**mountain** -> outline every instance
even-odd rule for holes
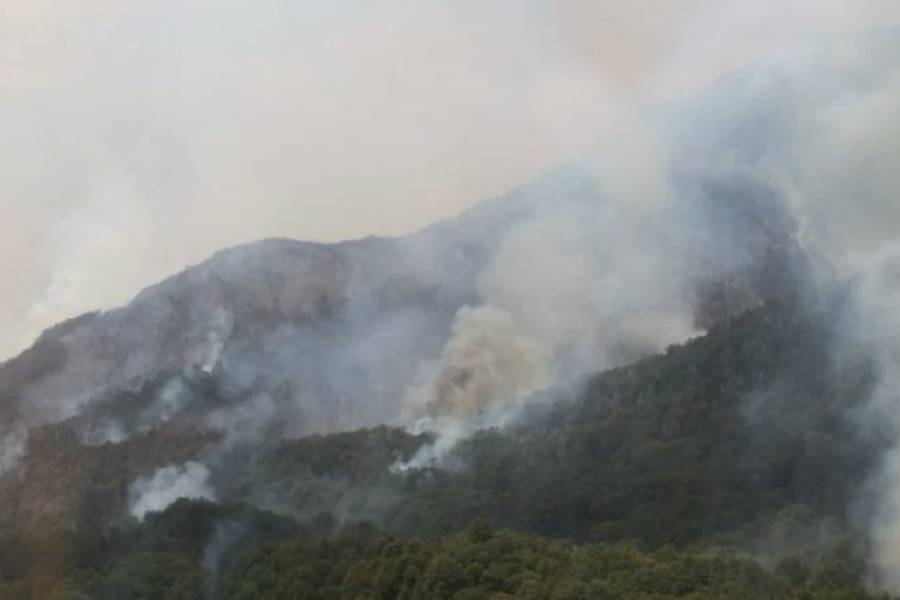
[[[217,440],[198,438],[195,431],[158,430],[117,443],[83,446],[70,423],[43,427],[30,440],[20,479],[5,478],[6,499],[14,498],[1,529],[3,548],[22,548],[23,554],[4,553],[0,571],[8,581],[28,581],[39,590],[43,577],[96,597],[156,597],[176,584],[194,586],[204,595],[214,572],[224,598],[295,597],[273,589],[307,560],[324,565],[340,552],[339,574],[316,574],[346,582],[319,597],[344,597],[351,573],[404,555],[387,548],[406,543],[421,544],[405,549],[424,560],[409,585],[467,586],[429,562],[458,544],[476,544],[466,549],[531,569],[519,561],[535,550],[572,566],[571,543],[530,550],[539,538],[510,538],[496,547],[479,549],[497,527],[586,544],[584,552],[613,553],[607,560],[675,562],[643,584],[632,580],[632,592],[651,584],[663,598],[697,593],[722,594],[725,579],[692,571],[706,560],[713,572],[730,572],[734,597],[755,597],[764,579],[780,598],[845,589],[859,597],[866,551],[862,527],[847,510],[884,448],[860,434],[844,416],[862,403],[873,380],[869,364],[834,365],[827,351],[829,337],[837,334],[833,306],[773,301],[719,324],[706,335],[630,366],[599,374],[550,404],[538,404],[503,429],[485,429],[457,446],[445,462],[428,467],[397,469],[434,439],[386,427],[268,442],[257,438],[208,455]],[[131,482],[157,464],[180,464],[190,460],[206,462],[221,508],[202,501],[180,502],[138,524],[125,514]],[[472,586],[516,586],[512,570],[492,580],[476,575]],[[755,555],[777,569],[777,575],[762,571],[744,581],[738,573],[759,567],[745,561]],[[475,521],[489,532],[444,542]],[[627,585],[608,574],[597,574],[595,585]],[[584,566],[568,577],[572,586],[586,585]],[[217,403],[215,387],[208,387],[204,398]],[[276,517],[248,506],[262,507],[282,516]],[[379,575],[364,585],[378,589]],[[279,573],[261,573],[280,563]],[[837,291],[831,302],[847,301]],[[405,561],[391,568],[410,569]]]
[[[567,210],[601,218],[604,197],[593,175],[574,168],[551,174],[544,180],[474,209],[458,218],[405,238],[374,238],[329,245],[286,240],[269,240],[229,249],[143,292],[124,308],[81,316],[48,330],[23,354],[0,366],[0,404],[8,447],[29,428],[76,419],[84,443],[115,441],[163,425],[191,402],[177,381],[192,369],[195,377],[210,376],[228,399],[242,406],[258,403],[256,428],[290,424],[289,435],[343,430],[395,420],[403,394],[417,373],[412,357],[437,357],[448,336],[459,308],[484,302],[479,286],[506,236],[523,226]],[[754,215],[754,196],[743,190],[714,189],[718,199],[716,220],[739,231],[754,255],[710,270],[714,278],[698,269],[691,282],[706,304],[697,306],[699,320],[705,326],[777,292],[786,273],[787,224],[767,222],[778,217],[761,204]],[[140,401],[141,391],[166,379],[173,380],[171,394]],[[115,405],[125,397],[133,400],[124,414],[118,414]],[[279,413],[278,423],[265,422],[264,412]],[[240,417],[227,411],[219,412],[218,421]]]
[[[49,329],[25,352],[0,367],[0,599],[243,598],[759,598],[866,598],[890,576],[892,450],[897,438],[890,392],[896,353],[892,287],[896,271],[891,251],[853,252],[851,263],[820,241],[844,241],[842,225],[859,225],[856,211],[827,212],[834,205],[825,172],[798,159],[808,154],[836,171],[830,154],[808,144],[830,138],[815,128],[849,111],[842,84],[806,87],[762,69],[728,79],[706,96],[659,112],[661,166],[622,139],[622,155],[638,154],[631,172],[588,156],[454,218],[410,235],[324,244],[278,239],[228,249],[146,290],[122,308],[84,315]],[[864,69],[853,86],[863,98],[880,84]],[[813,236],[824,221],[828,236]]]
[[[409,394],[424,365],[440,360],[463,307],[484,304],[485,281],[509,239],[556,214],[605,217],[605,197],[592,172],[573,168],[482,205],[454,219],[405,238],[373,238],[330,245],[273,239],[227,250],[145,291],[121,309],[85,315],[46,331],[29,350],[0,367],[4,438],[0,498],[6,508],[0,515],[0,547],[27,549],[22,555],[1,560],[1,578],[28,581],[33,591],[52,570],[71,574],[86,535],[105,540],[147,510],[158,510],[179,495],[250,504],[303,520],[327,514],[338,523],[366,520],[401,534],[434,535],[457,531],[475,517],[537,533],[593,539],[584,528],[601,527],[597,514],[560,516],[564,506],[544,507],[530,491],[503,483],[507,477],[526,477],[506,462],[529,447],[541,471],[557,472],[564,480],[541,483],[549,489],[575,485],[584,465],[561,470],[556,440],[583,435],[571,429],[577,406],[596,406],[604,416],[610,399],[578,393],[584,374],[540,393],[546,397],[580,397],[574,404],[534,403],[536,424],[460,444],[452,460],[499,470],[484,480],[481,470],[468,470],[462,479],[442,468],[424,467],[397,474],[395,468],[434,442],[433,434],[412,435],[399,429],[352,430],[402,422]],[[756,214],[743,196],[733,195],[732,210],[723,202],[716,221],[732,220],[755,259],[692,272],[688,280],[696,301],[691,318],[712,327],[767,299],[787,301],[792,294],[782,283],[795,266],[789,238],[761,203]],[[523,506],[499,518],[512,493]],[[687,534],[672,539],[682,543],[698,538]],[[567,407],[545,415],[543,406]]]

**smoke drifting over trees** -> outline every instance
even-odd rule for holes
[[[209,470],[201,464],[194,462],[188,462],[181,466],[170,466],[159,469],[151,478],[137,480],[131,486],[130,490],[133,500],[130,507],[131,514],[141,520],[149,512],[159,512],[167,507],[177,500],[181,498],[215,500],[215,494],[208,482]]]
[[[833,373],[863,371],[848,408],[813,429],[872,441],[865,484],[844,508],[869,547],[868,585],[900,593],[900,316],[900,36],[896,29],[860,32],[883,7],[865,14],[841,3],[807,31],[789,27],[809,2],[743,15],[703,2],[684,2],[653,38],[675,50],[673,61],[631,55],[620,64],[605,58],[577,17],[594,14],[586,3],[569,1],[516,10],[505,2],[493,8],[396,7],[379,16],[364,8],[312,11],[332,28],[309,57],[283,37],[266,38],[301,69],[295,81],[264,65],[265,52],[239,61],[241,75],[190,88],[150,68],[182,55],[145,63],[134,84],[161,93],[157,108],[114,105],[112,124],[131,124],[138,146],[112,161],[122,141],[113,130],[42,185],[18,162],[8,180],[38,200],[36,209],[10,209],[11,220],[43,220],[62,188],[83,196],[52,228],[60,237],[47,253],[9,264],[12,279],[25,264],[32,272],[10,304],[41,327],[79,310],[125,305],[65,322],[43,333],[31,349],[0,367],[0,482],[26,481],[29,473],[55,473],[53,459],[77,447],[91,465],[105,465],[112,447],[138,448],[114,467],[126,484],[94,495],[139,519],[180,499],[236,499],[289,512],[302,498],[304,519],[319,508],[358,517],[375,514],[405,533],[430,500],[416,485],[457,494],[467,457],[507,451],[533,434],[539,468],[574,452],[602,452],[602,448],[572,448],[539,428],[572,432],[567,409],[589,411],[571,399],[600,384],[605,412],[619,410],[617,392],[638,406],[670,384],[649,363],[611,373],[598,385],[591,377],[654,356],[704,356],[704,341],[671,350],[712,330],[722,336],[746,322],[762,330],[771,324],[754,311],[768,310],[787,323],[808,318],[824,329],[824,347],[797,346],[826,356],[827,378],[794,381],[770,364],[719,386],[742,392],[747,430],[759,435],[753,419],[807,383],[797,396],[845,399]],[[772,34],[790,47],[747,67],[743,49],[723,65],[703,67],[709,78],[732,66],[744,66],[701,92],[683,76],[698,52],[719,43],[710,31],[751,31],[782,11],[789,24]],[[329,244],[273,239],[231,248],[123,301],[147,282],[220,245],[258,236],[293,235],[314,213],[313,238],[411,230],[472,203],[470,196],[512,187],[527,175],[531,182],[414,233]],[[253,474],[279,470],[277,450],[302,438],[386,424],[406,430],[309,439],[298,459],[301,473],[260,483]],[[633,526],[628,517],[591,522],[598,500],[574,516],[605,532]],[[475,131],[508,111],[486,136],[505,140],[467,158]],[[180,78],[221,68],[217,53],[193,55]],[[20,104],[55,77],[52,70],[13,85]],[[407,68],[393,53],[425,44],[430,68]],[[46,14],[23,9],[11,13],[24,40]],[[359,203],[392,195],[407,214],[379,214]],[[332,208],[293,202],[321,192],[353,221],[338,223]],[[138,450],[186,439],[159,464]],[[136,20],[155,28],[171,9],[140,7]],[[352,463],[333,472],[323,467],[318,444]],[[103,77],[76,106],[92,106],[111,83]],[[214,50],[226,45],[224,26],[199,37]],[[696,542],[691,504],[686,501],[685,533],[677,542]],[[707,381],[688,362],[683,379],[708,393]],[[679,429],[632,408],[635,423]],[[512,70],[505,84],[495,76],[524,56],[530,68]],[[536,420],[538,433],[494,439]],[[424,105],[417,123],[387,117]],[[356,57],[370,50],[379,69],[370,75]],[[246,218],[247,198],[273,198]],[[186,93],[174,106],[161,99],[174,87]],[[253,125],[217,126],[253,113]],[[235,19],[248,9],[233,6],[217,17]],[[192,1],[183,10],[194,20],[205,12]],[[412,98],[395,107],[394,84]],[[173,144],[183,153],[149,162]],[[149,113],[161,119],[157,129],[136,118]],[[771,307],[790,306],[802,316],[786,317]],[[603,421],[621,439],[635,433]],[[396,165],[429,174],[408,179]],[[434,107],[459,105],[449,118]],[[61,116],[62,132],[81,131]],[[640,459],[622,456],[629,468],[640,469]],[[566,533],[565,519],[546,528]],[[524,527],[543,532],[537,516]],[[534,148],[508,158],[507,149]]]
[[[605,160],[645,181],[631,164],[633,129],[616,125],[651,101],[694,94],[720,75],[826,32],[844,34],[900,22],[897,6],[891,0],[754,2],[752,6],[727,0],[681,0],[599,3],[583,0],[472,2],[393,2],[377,9],[357,0],[327,6],[320,3],[230,2],[212,7],[200,0],[152,2],[9,0],[0,15],[5,33],[0,46],[4,102],[0,115],[3,163],[0,220],[7,225],[0,249],[3,290],[1,355],[10,356],[27,346],[45,328],[82,312],[121,305],[144,287],[226,246],[273,236],[326,240],[409,232],[519,184],[601,140],[613,150]]]

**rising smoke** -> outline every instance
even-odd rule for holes
[[[411,231],[520,183],[598,141],[625,106],[696,92],[719,75],[811,34],[849,31],[898,21],[893,0],[838,1],[645,0],[615,3],[572,0],[472,2],[392,2],[374,7],[358,0],[339,3],[228,2],[211,6],[202,0],[149,2],[8,0],[1,11],[0,67],[3,71],[0,154],[0,223],[11,224],[0,238],[2,292],[0,357],[17,352],[48,326],[84,311],[120,305],[145,286],[228,245],[273,236],[328,240]],[[613,148],[624,140],[610,135]]]
[[[630,53],[631,37],[614,42],[590,26],[609,16],[589,2],[552,2],[536,15],[504,1],[492,8],[407,7],[359,21],[329,10],[314,14],[330,33],[305,54],[278,23],[299,20],[294,13],[257,24],[275,40],[257,55],[236,57],[221,30],[205,26],[200,2],[138,9],[146,18],[121,64],[103,60],[96,80],[82,72],[106,49],[77,46],[75,77],[92,82],[85,95],[52,100],[61,48],[34,35],[43,26],[65,30],[63,41],[80,40],[87,23],[42,25],[48,13],[26,8],[12,11],[18,44],[33,44],[51,59],[26,80],[6,84],[17,100],[0,122],[8,124],[3,179],[28,202],[4,208],[5,219],[51,243],[26,261],[21,231],[10,232],[4,267],[14,319],[28,314],[29,327],[4,344],[10,352],[43,327],[75,312],[121,303],[147,283],[228,243],[273,235],[326,239],[413,229],[514,184],[574,153],[570,166],[490,207],[475,209],[454,223],[399,242],[376,241],[330,249],[227,255],[157,296],[143,295],[136,311],[105,315],[94,334],[72,334],[73,346],[100,350],[71,357],[63,375],[43,379],[24,404],[30,425],[78,416],[104,385],[127,383],[161,368],[197,367],[218,382],[230,400],[204,417],[227,440],[269,435],[276,423],[284,437],[395,421],[442,435],[414,464],[435,460],[474,427],[501,425],[543,388],[576,382],[583,374],[629,362],[702,332],[696,309],[699,284],[750,267],[783,237],[829,265],[819,276],[853,282],[855,335],[845,343],[874,357],[882,378],[864,419],[890,424],[899,439],[900,269],[896,239],[900,226],[900,56],[895,31],[799,44],[801,35],[854,30],[884,19],[889,4],[795,2],[686,2],[649,26],[658,51]],[[875,477],[874,584],[900,592],[900,444]],[[139,518],[182,497],[214,498],[205,465],[188,463],[133,482],[131,512]],[[760,44],[789,49],[775,60],[724,80],[700,98],[646,110],[643,101],[692,93],[714,76],[758,58]],[[175,382],[161,390],[145,411],[149,423],[164,423],[192,402]],[[155,42],[159,20],[177,8],[192,26],[179,33],[171,51]],[[0,441],[0,473],[22,455],[22,435],[12,432]],[[618,24],[636,28],[655,3],[639,2],[623,13]],[[222,26],[247,16],[236,4],[216,15]],[[98,441],[117,441],[136,433],[114,424]],[[77,154],[57,138],[91,140]],[[119,18],[107,3],[96,3],[103,20]],[[41,98],[39,115],[18,109]],[[68,120],[68,102],[88,127]],[[50,120],[36,137],[29,122]],[[282,270],[260,268],[274,257]],[[76,198],[62,209],[58,198]]]
[[[216,495],[209,482],[210,470],[201,463],[191,461],[181,465],[173,465],[158,469],[152,476],[136,480],[130,487],[130,514],[141,521],[147,513],[161,511],[179,499],[198,499],[215,500]]]
[[[487,307],[499,307],[515,333],[547,349],[549,381],[564,381],[557,365],[607,367],[693,335],[691,290],[698,277],[717,276],[760,258],[759,243],[790,239],[813,259],[813,287],[831,285],[836,279],[852,287],[854,301],[840,319],[853,323],[852,334],[836,341],[835,355],[862,354],[876,363],[881,381],[861,418],[860,427],[900,436],[900,382],[896,379],[900,368],[900,253],[897,240],[900,233],[900,146],[900,47],[895,30],[814,44],[725,81],[695,103],[661,114],[652,144],[641,147],[667,159],[650,162],[660,168],[638,171],[651,176],[650,194],[610,184],[609,173],[624,173],[619,165],[597,175],[601,201],[570,218],[564,205],[510,230],[480,279],[479,291]],[[900,444],[887,454],[868,491],[877,510],[870,524],[874,554],[871,577],[874,588],[900,591]],[[738,229],[752,223],[754,202],[772,219],[760,229],[773,235],[746,242],[717,235],[733,226],[716,220],[703,227],[689,227],[698,196],[715,189],[714,203],[726,204],[729,192],[744,190],[737,210],[750,216]],[[432,405],[446,407],[448,397],[461,407],[482,406],[473,369],[463,369],[451,358],[466,355],[467,332],[457,329],[431,387]],[[437,458],[450,444],[440,444],[413,462]],[[456,421],[446,427],[451,441],[465,434]],[[700,202],[710,219],[710,206]]]
[[[888,431],[894,441],[900,431],[896,417],[900,408],[897,384],[900,330],[896,314],[900,295],[897,244],[900,221],[897,132],[900,125],[900,89],[897,84],[900,67],[900,48],[895,29],[872,35],[846,38],[792,55],[790,60],[763,67],[744,75],[744,86],[711,95],[712,104],[700,104],[691,118],[696,120],[703,111],[718,127],[693,136],[687,129],[680,139],[689,139],[683,162],[691,177],[736,177],[773,191],[796,225],[796,242],[817,260],[812,285],[826,287],[836,280],[852,287],[854,301],[845,313],[833,317],[852,324],[849,334],[835,341],[834,356],[866,357],[876,363],[880,381],[863,417],[853,416],[862,431],[871,433]],[[873,586],[900,591],[896,570],[900,533],[898,454],[896,449],[887,454],[880,472],[875,474],[864,501],[879,508],[870,524],[874,545]]]

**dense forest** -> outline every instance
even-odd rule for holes
[[[0,355],[0,600],[495,600],[682,599],[900,600],[900,1],[896,0],[413,2],[152,2],[0,0],[0,112],[7,152],[2,164]]]
[[[792,598],[867,599],[860,587],[864,565],[843,545],[811,566],[795,558],[785,558],[768,570],[753,561],[725,552],[678,550],[669,545],[648,553],[626,544],[581,544],[494,530],[481,520],[452,536],[435,541],[389,536],[363,523],[348,527],[338,536],[326,539],[314,522],[305,527],[289,520],[238,507],[219,507],[203,502],[180,501],[162,513],[152,515],[141,526],[127,532],[117,531],[101,540],[78,540],[72,557],[75,568],[42,597],[54,600],[92,598],[99,600],[183,600],[216,597],[232,600],[345,599],[390,599],[419,600],[508,598],[564,600],[630,598]],[[23,583],[9,583],[2,588],[3,598],[30,598]]]
[[[866,362],[835,364],[826,350],[841,326],[828,318],[842,299],[838,291],[828,301],[791,299],[770,302],[717,325],[709,334],[631,366],[596,375],[574,389],[549,392],[506,429],[483,429],[459,444],[443,462],[420,468],[398,468],[434,438],[387,427],[286,440],[273,444],[234,446],[223,460],[222,504],[184,500],[139,522],[111,506],[115,482],[91,482],[92,494],[79,494],[67,521],[7,520],[0,531],[0,598],[186,599],[191,598],[865,598],[867,547],[864,532],[848,510],[880,451],[877,437],[860,438],[845,416],[866,393],[873,377]],[[78,466],[78,458],[58,449],[57,463]],[[214,403],[216,389],[204,388]]]

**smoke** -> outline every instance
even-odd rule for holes
[[[850,288],[853,300],[845,313],[833,317],[849,325],[832,350],[836,358],[870,359],[878,369],[879,383],[862,414],[849,414],[864,436],[887,436],[896,442],[860,498],[860,503],[874,507],[868,524],[873,545],[872,585],[896,593],[900,588],[896,567],[900,554],[900,453],[896,450],[900,433],[900,398],[896,376],[900,362],[900,321],[896,318],[900,299],[900,252],[896,238],[900,227],[898,128],[900,124],[900,48],[894,30],[879,33],[828,40],[743,74],[743,82],[725,85],[680,117],[690,124],[703,120],[716,126],[706,130],[674,127],[674,148],[683,148],[677,169],[694,180],[733,178],[773,192],[796,225],[796,240],[815,260],[811,283],[829,288],[837,281]]]
[[[872,477],[869,491],[874,490],[874,499],[865,498],[867,504],[876,508],[870,525],[874,549],[873,582],[876,587],[894,592],[900,591],[900,579],[896,567],[900,559],[900,420],[897,415],[900,411],[900,323],[897,308],[900,304],[900,244],[894,239],[887,239],[877,249],[863,256],[854,252],[852,269],[855,280],[855,322],[858,328],[849,344],[851,349],[873,357],[879,377],[879,383],[863,417],[862,428],[870,435],[888,435],[894,446],[883,458],[880,468]],[[896,217],[900,210],[896,208],[884,218]]]
[[[620,144],[617,160],[626,160],[635,170],[634,174],[618,168],[610,153],[601,153],[591,165],[586,187],[569,203],[558,200],[541,206],[529,219],[505,234],[494,257],[479,279],[480,294],[484,301],[511,313],[517,328],[553,350],[553,371],[556,379],[580,375],[585,371],[615,367],[643,354],[657,351],[694,333],[688,297],[689,273],[683,240],[678,238],[679,207],[673,205],[663,165],[649,159],[659,157],[655,147],[641,147],[631,135],[628,141]]]
[[[229,520],[217,522],[213,533],[204,550],[203,567],[207,575],[205,597],[210,598],[215,598],[219,596],[219,589],[223,572],[228,572],[227,563],[233,550],[253,533],[250,524]]]
[[[4,77],[3,142],[3,223],[17,224],[3,242],[3,271],[8,314],[4,314],[3,354],[13,353],[49,325],[84,311],[116,306],[148,284],[223,247],[260,238],[279,236],[323,240],[411,231],[519,183],[590,142],[589,127],[603,111],[605,89],[569,58],[530,9],[510,2],[492,9],[472,3],[392,3],[377,11],[358,1],[331,8],[318,3],[168,2],[90,3],[91,10],[27,9],[22,1],[3,11],[4,38],[0,46]]]
[[[56,246],[59,254],[52,257],[53,268],[49,274],[49,282],[42,294],[30,308],[26,316],[29,323],[54,324],[80,313],[88,312],[104,306],[122,304],[130,300],[127,289],[137,289],[146,281],[143,266],[155,255],[159,255],[164,269],[174,267],[155,247],[162,238],[149,220],[146,208],[137,200],[125,181],[110,178],[95,182],[91,198],[81,209],[70,213],[59,221]],[[156,270],[156,274],[162,275],[165,271]]]
[[[425,402],[417,402],[428,417],[460,417],[475,416],[495,406],[518,402],[547,384],[548,352],[535,339],[516,334],[510,314],[488,306],[475,309],[464,306],[458,313],[451,338],[445,347],[434,377],[424,395]]]
[[[436,366],[426,366],[426,383],[416,385],[407,395],[407,403],[422,410],[429,419],[412,421],[414,430],[430,429],[440,435],[434,448],[427,448],[412,462],[417,463],[426,454],[439,459],[459,437],[477,427],[498,426],[514,417],[517,409],[545,387],[575,385],[585,374],[619,366],[696,335],[692,292],[696,275],[690,264],[688,243],[680,226],[688,227],[687,203],[675,201],[664,148],[654,131],[637,115],[620,109],[615,122],[582,161],[545,176],[517,201],[528,206],[525,216],[502,232],[476,282],[479,306],[462,308]]]
[[[0,437],[0,477],[2,477],[13,468],[18,465],[25,453],[25,447],[27,439],[27,432],[20,430],[5,434]]]
[[[414,467],[438,460],[460,440],[480,426],[501,424],[502,415],[510,413],[549,383],[551,355],[547,348],[535,339],[517,333],[511,314],[490,306],[464,307],[457,314],[451,337],[436,364],[427,366],[423,382],[409,389],[405,401],[406,421],[414,423],[413,431],[437,431],[441,435],[434,445],[424,448],[406,465]]]
[[[0,114],[12,157],[2,178],[29,202],[8,205],[9,218],[38,240],[35,256],[8,261],[9,306],[28,317],[25,339],[67,315],[121,303],[144,285],[227,244],[274,235],[320,239],[409,231],[519,182],[572,155],[579,156],[578,190],[552,174],[528,193],[542,197],[514,226],[450,234],[483,254],[484,263],[462,270],[434,241],[404,246],[395,273],[411,269],[422,276],[409,292],[422,295],[438,281],[453,298],[432,315],[427,303],[390,312],[359,298],[378,287],[356,281],[371,265],[353,254],[280,273],[292,286],[274,292],[258,263],[231,264],[226,256],[194,284],[217,291],[190,295],[187,312],[203,325],[188,329],[179,306],[146,301],[144,329],[128,339],[130,319],[105,315],[107,337],[72,342],[122,354],[98,368],[93,356],[70,356],[65,375],[40,382],[25,404],[35,423],[72,417],[101,390],[165,368],[198,367],[221,378],[232,404],[215,411],[208,424],[233,438],[283,425],[282,436],[380,423],[406,410],[399,398],[443,416],[477,413],[489,404],[516,405],[545,385],[573,383],[586,372],[617,366],[695,335],[695,284],[754,260],[731,240],[713,239],[719,220],[697,227],[695,200],[681,186],[684,172],[741,174],[787,193],[793,206],[819,205],[811,186],[821,178],[802,169],[836,173],[848,157],[835,154],[800,160],[800,155],[851,145],[855,128],[824,127],[845,140],[799,143],[801,130],[823,130],[803,112],[804,94],[775,99],[786,133],[770,128],[781,152],[749,165],[740,152],[713,143],[737,117],[725,109],[734,98],[718,99],[700,115],[675,115],[662,128],[648,116],[647,101],[695,91],[724,72],[815,33],[856,30],[890,17],[886,4],[860,11],[843,2],[824,10],[802,1],[743,10],[728,2],[600,3],[570,0],[532,3],[398,3],[375,10],[358,2],[338,8],[270,3],[136,3],[127,9],[101,1],[71,12],[24,6],[9,10],[5,61],[29,76],[4,83],[20,112]],[[282,314],[292,322],[250,339],[234,323],[254,311]],[[301,319],[345,303],[352,317],[340,324],[310,325]],[[252,279],[253,294],[211,285],[236,273]],[[890,100],[867,95],[870,105],[850,104],[863,113],[890,112]],[[837,102],[816,119],[856,123]],[[466,333],[473,315],[506,315],[478,322],[492,342]],[[471,358],[488,351],[495,369],[476,374]],[[161,402],[159,423],[186,405]],[[439,282],[473,275],[475,285]],[[828,78],[814,73],[807,94]],[[761,44],[757,33],[778,30]],[[113,423],[110,440],[123,436]],[[844,89],[842,76],[830,88]]]
[[[0,186],[0,274],[5,284],[0,353],[14,353],[48,325],[80,312],[122,304],[142,287],[226,245],[274,235],[324,240],[412,231],[565,161],[578,164],[512,196],[528,209],[492,222],[504,201],[385,251],[374,242],[333,250],[274,251],[244,263],[227,254],[189,283],[180,304],[148,293],[130,311],[102,316],[103,335],[71,338],[84,353],[69,357],[64,374],[39,381],[22,411],[34,424],[76,416],[99,390],[163,370],[196,366],[218,381],[231,402],[207,415],[207,424],[230,440],[268,435],[277,424],[286,436],[373,424],[399,416],[405,425],[439,431],[438,443],[413,462],[433,460],[474,427],[502,425],[546,386],[571,384],[588,372],[621,365],[701,332],[696,313],[698,284],[752,265],[783,233],[824,262],[855,289],[853,350],[875,356],[882,379],[865,418],[900,430],[896,374],[900,352],[897,232],[900,228],[900,84],[896,32],[855,37],[856,32],[898,21],[895,2],[733,1],[549,2],[395,2],[376,9],[366,3],[188,2],[93,2],[61,7],[42,2],[9,2],[0,10],[2,83]],[[900,592],[893,566],[900,560],[900,450],[895,450],[875,479],[877,512],[872,523],[877,584]],[[133,483],[131,511],[138,518],[181,497],[214,497],[205,465],[187,462]],[[177,386],[164,389],[146,413],[147,423],[167,422],[188,404]],[[654,100],[688,97],[721,75],[765,58],[773,60],[720,83],[694,101],[650,107]],[[0,473],[22,453],[21,438],[0,441]],[[105,440],[127,436],[113,423]],[[226,285],[245,276],[244,289]]]
[[[900,399],[897,375],[900,364],[900,320],[896,317],[900,300],[900,249],[897,236],[900,231],[900,146],[897,141],[900,128],[900,46],[884,37],[852,44],[845,49],[839,66],[853,76],[837,80],[845,87],[812,113],[808,145],[802,143],[794,153],[797,160],[789,186],[790,197],[803,227],[804,240],[811,249],[828,258],[842,276],[852,282],[854,298],[852,320],[856,330],[837,352],[860,352],[873,358],[881,379],[862,421],[863,430],[871,434],[888,429],[896,447],[885,456],[880,472],[873,474],[876,512],[871,524],[874,548],[873,583],[878,588],[898,593],[900,585],[896,567],[900,558],[900,461],[896,444],[900,443]]]
[[[132,483],[129,489],[131,500],[129,509],[132,516],[140,520],[149,512],[160,512],[179,499],[200,499],[215,500],[216,494],[209,482],[210,472],[205,465],[190,461],[180,465],[176,465],[159,468],[152,477],[138,479]]]
[[[830,38],[801,46],[720,83],[697,100],[661,110],[650,129],[626,110],[613,153],[599,144],[587,166],[597,190],[582,202],[558,202],[545,212],[540,209],[504,234],[479,280],[480,307],[463,311],[438,365],[417,404],[457,418],[429,423],[441,436],[433,447],[424,450],[411,462],[415,467],[439,459],[474,428],[507,422],[511,410],[525,402],[535,389],[527,384],[513,402],[503,399],[517,377],[489,377],[485,388],[475,365],[504,363],[491,356],[466,364],[471,336],[463,325],[480,311],[503,316],[502,340],[525,340],[544,351],[543,383],[563,384],[589,369],[611,367],[696,334],[693,308],[697,281],[730,273],[774,252],[782,252],[788,238],[811,257],[813,286],[850,285],[853,299],[847,314],[833,316],[853,325],[832,350],[836,357],[850,355],[872,359],[879,370],[879,384],[862,415],[850,414],[864,435],[888,435],[896,444],[886,456],[860,501],[875,507],[869,525],[873,547],[872,586],[894,592],[900,591],[896,566],[900,560],[900,371],[900,243],[900,178],[900,46],[895,31]],[[476,349],[502,349],[511,360],[520,352],[519,346],[477,340]],[[715,215],[730,204],[744,220],[727,220]],[[500,388],[491,394],[506,411],[482,400],[483,390]],[[520,365],[533,372],[533,362],[519,357]],[[481,323],[485,335],[495,330]]]
[[[0,222],[8,225],[0,239],[0,281],[4,281],[0,355],[10,355],[28,344],[45,327],[81,312],[117,306],[144,286],[227,245],[273,236],[326,240],[411,231],[524,181],[593,144],[623,106],[697,91],[727,70],[749,63],[801,33],[853,30],[897,20],[896,5],[887,0],[866,2],[759,2],[752,9],[728,0],[648,0],[614,3],[567,0],[525,2],[392,2],[375,6],[354,0],[340,4],[226,1],[212,5],[202,0],[122,3],[97,0],[52,3],[10,0],[1,9],[2,110]]]

